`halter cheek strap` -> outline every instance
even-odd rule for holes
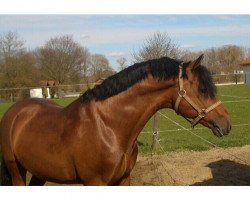
[[[192,120],[190,120],[186,118],[191,124],[191,126],[192,128],[199,123],[200,120],[206,116],[206,114],[207,114],[221,104],[221,101],[219,101],[210,106],[210,107],[202,109],[192,100],[188,97],[184,88],[183,87],[183,82],[182,71],[183,73],[182,67],[182,63],[179,67],[179,76],[178,74],[179,88],[178,97],[175,103],[175,104],[174,108],[177,114],[179,114],[178,112],[178,108],[180,103],[182,99],[184,99],[198,112],[198,116],[194,119]]]

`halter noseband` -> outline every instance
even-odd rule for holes
[[[177,114],[179,114],[178,112],[178,108],[180,103],[182,99],[184,99],[198,112],[198,116],[194,119],[192,120],[188,120],[190,119],[184,118],[186,119],[191,123],[191,127],[194,128],[194,126],[198,124],[200,120],[206,116],[206,114],[207,114],[221,104],[221,101],[219,101],[215,103],[209,107],[205,109],[205,108],[202,109],[196,104],[187,96],[186,92],[183,87],[183,81],[182,72],[183,72],[182,68],[182,64],[180,64],[179,67],[179,74],[178,78],[179,84],[179,88],[178,97],[175,103],[175,104],[174,108]]]

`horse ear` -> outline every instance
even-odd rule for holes
[[[202,61],[204,57],[204,54],[201,54],[198,58],[190,63],[190,66],[192,71],[201,64]]]

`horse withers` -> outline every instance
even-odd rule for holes
[[[192,127],[199,123],[211,129],[216,136],[220,137],[229,133],[231,126],[228,112],[216,98],[216,89],[209,72],[201,63],[202,55],[196,60],[184,63],[166,57],[135,64],[108,78],[94,88],[86,91],[83,95],[66,107],[61,107],[50,101],[42,99],[32,99],[20,101],[11,106],[2,118],[0,126],[0,137],[2,156],[2,185],[26,185],[26,172],[29,171],[32,175],[29,185],[43,185],[47,180],[59,183],[80,183],[84,185],[130,185],[130,174],[136,162],[138,150],[137,143],[137,137],[149,119],[158,110],[164,108],[171,108],[184,117],[191,120]]]

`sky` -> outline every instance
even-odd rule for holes
[[[50,38],[66,34],[72,35],[75,41],[79,42],[83,46],[87,48],[92,53],[104,54],[110,61],[112,67],[116,70],[118,69],[118,63],[115,61],[121,57],[125,57],[130,65],[131,58],[131,54],[143,46],[143,41],[156,32],[162,32],[167,33],[174,43],[176,43],[182,49],[193,51],[205,50],[206,48],[217,47],[224,45],[233,44],[245,47],[250,48],[250,15],[200,15],[194,14],[190,15],[150,14],[144,14],[136,15],[132,14],[122,15],[106,15],[96,14],[88,15],[84,14],[78,15],[51,15],[46,14],[42,15],[0,15],[0,35],[10,31],[17,32],[24,41],[27,49],[31,49],[44,45]]]

